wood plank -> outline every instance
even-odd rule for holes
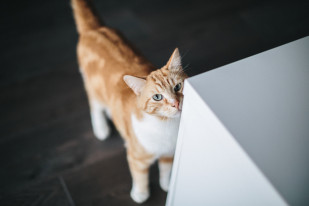
[[[65,180],[73,198],[77,205],[112,205],[116,206],[121,205],[125,205],[129,206],[138,204],[134,202],[130,197],[131,183],[131,179],[126,158],[125,149],[116,154],[97,163],[73,172],[70,172],[63,176]],[[159,186],[157,163],[151,168],[150,181],[151,197],[142,205],[151,206],[164,205],[166,197],[166,194]]]

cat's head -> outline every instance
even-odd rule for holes
[[[152,72],[145,78],[136,77],[128,75],[124,75],[124,80],[128,86],[132,89],[137,96],[137,103],[140,108],[146,113],[154,115],[165,118],[172,118],[180,116],[182,102],[183,98],[183,91],[184,81],[187,77],[182,68],[181,61],[181,57],[177,48],[174,51],[167,64],[160,69],[156,70]]]

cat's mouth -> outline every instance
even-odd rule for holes
[[[180,116],[181,114],[181,109],[180,108],[170,117],[172,118],[176,118]]]

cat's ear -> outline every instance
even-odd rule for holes
[[[136,95],[140,95],[141,92],[146,83],[146,80],[142,78],[135,77],[130,75],[124,75],[123,79],[128,86],[133,90]]]
[[[181,69],[181,58],[178,48],[176,48],[170,58],[167,64],[168,69],[170,70],[177,69],[175,70]]]

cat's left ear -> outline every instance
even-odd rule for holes
[[[133,90],[136,95],[140,95],[141,92],[146,83],[146,80],[141,78],[132,76],[130,75],[124,75],[123,79],[128,86]]]
[[[181,57],[179,51],[179,50],[180,49],[176,48],[170,58],[167,64],[168,69],[170,70],[177,69],[175,70],[181,69]]]

